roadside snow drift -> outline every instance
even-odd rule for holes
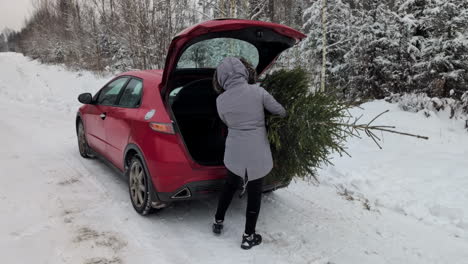
[[[149,217],[141,217],[134,212],[129,200],[126,182],[98,160],[83,160],[78,152],[74,125],[78,93],[95,92],[111,77],[97,77],[88,72],[69,71],[60,66],[46,66],[15,53],[0,53],[0,135],[2,146],[0,150],[0,248],[3,263],[264,263],[358,263],[362,264],[391,263],[466,263],[468,256],[468,134],[463,127],[463,122],[450,120],[443,116],[427,118],[422,114],[403,112],[395,105],[377,101],[363,105],[363,109],[354,109],[356,115],[364,114],[368,119],[385,110],[391,110],[379,120],[381,124],[397,126],[399,130],[429,136],[431,140],[427,141],[393,135],[382,135],[384,150],[379,150],[370,139],[352,139],[348,145],[352,157],[334,157],[335,166],[323,168],[319,173],[322,184],[318,187],[299,181],[287,188],[265,196],[258,225],[258,232],[264,236],[264,244],[249,251],[240,250],[240,240],[244,224],[245,200],[235,199],[227,215],[225,233],[218,237],[212,235],[210,228],[217,201],[209,200],[177,203]]]

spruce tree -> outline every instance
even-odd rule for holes
[[[323,163],[329,163],[329,155],[334,151],[341,153],[344,152],[344,146],[346,135],[334,122],[339,123],[345,118],[347,106],[341,104],[331,95],[323,93],[309,93],[310,85],[307,72],[299,68],[291,70],[280,70],[268,75],[261,84],[287,109],[288,113],[286,118],[270,116],[267,123],[268,129],[268,135],[271,145],[273,158],[275,162],[275,166],[268,179],[269,182],[281,182],[288,183],[295,177],[311,179],[316,179],[316,169]]]
[[[355,119],[350,115],[348,110],[355,105],[336,97],[334,93],[310,92],[310,81],[308,72],[300,68],[290,70],[278,70],[266,76],[262,84],[287,110],[288,115],[284,118],[269,116],[267,120],[268,137],[271,144],[272,153],[275,164],[274,168],[267,179],[267,183],[288,183],[295,178],[318,181],[316,169],[325,164],[331,164],[330,157],[331,153],[347,154],[345,146],[348,137],[358,136],[362,132],[373,139],[379,148],[379,138],[374,134],[375,130],[412,136],[413,135],[396,131],[390,126],[376,126],[372,124],[380,115],[374,118],[371,122],[364,124],[358,124],[359,118]],[[420,136],[415,137],[426,138]]]
[[[425,16],[424,23],[428,33],[428,37],[427,44],[423,51],[422,59],[418,66],[421,69],[419,79],[424,80],[430,96],[445,97],[455,96],[459,99],[463,93],[468,90],[467,86],[468,80],[468,30],[465,28],[468,23],[468,12],[467,8],[468,4],[465,0],[445,0],[443,1],[437,1],[434,5],[427,7],[424,12]]]

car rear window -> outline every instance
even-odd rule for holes
[[[258,49],[253,45],[245,41],[231,38],[214,38],[195,43],[186,49],[180,58],[177,67],[178,69],[197,68],[216,68],[225,57],[243,57],[255,67],[258,65],[259,59]]]

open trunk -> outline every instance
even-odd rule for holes
[[[223,160],[227,130],[225,126],[218,116],[216,106],[216,99],[217,95],[212,88],[212,78],[203,78],[204,74],[200,74],[199,79],[192,80],[193,77],[181,78],[181,82],[189,82],[173,90],[169,96],[169,101],[175,122],[189,153],[194,161],[202,165],[209,166],[219,166],[223,165]]]
[[[266,22],[234,19],[223,19],[203,22],[185,30],[176,36],[170,45],[160,86],[161,94],[170,107],[175,125],[182,137],[184,143],[193,160],[201,165],[212,166],[218,166],[223,165],[223,161],[227,129],[217,114],[216,103],[217,95],[212,86],[212,76],[217,65],[226,57],[242,57],[248,60],[256,68],[258,75],[263,72],[273,63],[280,53],[296,44],[306,36],[295,30],[285,26]]]

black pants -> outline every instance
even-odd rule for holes
[[[248,182],[247,189],[248,200],[247,203],[246,215],[245,234],[251,234],[255,233],[256,224],[260,210],[261,204],[262,191],[263,183],[263,178],[261,178],[256,180]],[[222,190],[219,200],[217,211],[215,217],[216,220],[224,220],[225,214],[228,208],[237,189],[241,186],[243,182],[242,178],[236,175],[230,171],[228,171],[228,176],[225,184]]]

